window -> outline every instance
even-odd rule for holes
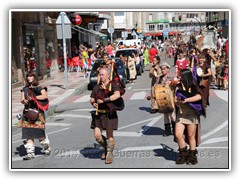
[[[165,28],[168,28],[168,24],[167,25],[166,23]]]
[[[157,26],[157,30],[163,30],[163,25],[162,24],[158,24]]]
[[[151,14],[149,14],[149,19],[147,20],[152,21],[153,19],[153,15]]]
[[[154,31],[155,25],[149,25],[149,31]]]

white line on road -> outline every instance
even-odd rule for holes
[[[82,118],[91,119],[91,116],[83,115],[69,114],[61,114],[54,116],[57,117],[65,117],[78,118]]]
[[[151,121],[145,126],[143,126],[145,127],[141,129],[139,133],[141,133],[142,134],[147,132],[153,125],[154,124],[164,115],[162,115],[157,119],[155,119]]]
[[[213,138],[209,139],[206,141],[201,144],[209,144],[223,142],[227,142],[228,141],[228,137],[219,137],[217,138]]]
[[[228,102],[228,91],[227,91],[213,90],[216,95],[223,100],[227,102]]]
[[[228,120],[226,121],[211,131],[201,136],[201,140],[202,140],[214,134],[222,129],[226,126],[228,125]]]
[[[131,86],[126,89],[129,90],[132,88],[132,87]]]
[[[66,127],[71,125],[73,124],[67,123],[48,123],[47,121],[46,126],[57,126]]]
[[[123,126],[117,129],[119,130],[133,126],[143,123],[148,121],[152,121],[159,120],[163,115],[160,116],[148,119],[134,123],[126,125],[127,126]]]
[[[134,93],[130,99],[131,100],[144,99],[147,93],[144,91],[140,91],[142,92]]]
[[[132,91],[150,91],[152,89],[148,88],[145,88],[141,89],[132,89]]]
[[[81,97],[74,101],[75,102],[89,102],[90,98],[90,95],[86,95],[82,97]]]

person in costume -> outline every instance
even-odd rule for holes
[[[115,147],[115,140],[113,135],[113,131],[118,129],[118,119],[117,110],[121,110],[124,108],[124,104],[123,100],[120,96],[125,92],[122,92],[121,87],[119,87],[115,80],[110,81],[111,72],[110,68],[102,67],[99,72],[100,80],[99,84],[95,85],[90,96],[90,102],[96,110],[92,112],[92,119],[91,128],[94,129],[94,136],[97,142],[103,147],[104,151],[102,155],[101,154],[101,159],[104,160],[106,164],[111,164],[113,161],[113,151]],[[102,133],[103,130],[106,130],[106,138]]]
[[[200,55],[198,59],[199,59],[199,63],[198,67],[202,69],[202,73],[199,77],[198,75],[198,84],[200,88],[202,95],[202,99],[204,108],[205,108],[210,105],[209,102],[209,96],[210,84],[212,75],[211,68],[208,63],[205,62],[205,57],[204,55]]]
[[[182,164],[186,163],[189,164],[193,164],[193,165],[198,163],[197,156],[197,151],[196,147],[200,144],[201,140],[200,131],[200,117],[201,115],[205,116],[205,110],[202,105],[202,97],[200,92],[197,86],[193,83],[193,79],[192,72],[188,69],[183,69],[180,73],[181,79],[175,90],[175,96],[174,100],[177,107],[176,112],[176,120],[175,133],[177,141],[179,148],[179,155],[176,161],[176,164]],[[190,144],[189,145],[189,149],[187,149],[186,143]]]
[[[26,143],[24,146],[26,150],[27,154],[28,155],[25,155],[23,159],[25,160],[29,160],[35,157],[35,152],[34,139],[38,139],[41,145],[43,146],[44,154],[49,155],[50,155],[51,151],[50,146],[50,142],[45,132],[45,124],[46,124],[44,111],[48,109],[49,105],[49,103],[47,91],[47,87],[45,87],[39,86],[38,79],[36,74],[31,72],[28,72],[26,76],[26,83],[25,87],[21,90],[21,97],[20,101],[24,106],[23,114],[20,127],[22,127],[22,139],[26,139]],[[29,115],[29,111],[30,113],[32,108],[33,109],[39,111],[39,113],[36,119],[32,119],[33,117]]]
[[[150,113],[154,113],[158,112],[158,107],[156,101],[156,99],[154,97],[154,85],[158,83],[159,79],[159,78],[162,74],[162,73],[161,69],[159,65],[160,61],[160,57],[158,56],[157,56],[153,58],[152,65],[149,71],[149,78],[151,78],[151,109]]]
[[[165,128],[163,136],[168,136],[174,134],[175,134],[175,113],[174,111],[172,112],[168,112],[164,113],[164,126]],[[171,77],[169,73],[170,69],[170,65],[168,63],[164,62],[165,63],[162,63],[160,67],[162,72],[162,75],[160,76],[158,84],[163,85],[169,85],[169,86],[172,90],[174,86],[172,83],[173,77]],[[172,126],[172,132],[171,129],[171,124]]]

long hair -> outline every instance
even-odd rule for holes
[[[193,77],[192,72],[188,69],[183,69],[180,71],[181,81],[181,82],[187,91],[193,86]]]
[[[32,72],[28,72],[26,75],[26,79],[25,80],[27,88],[28,87],[32,85],[33,86],[38,86],[39,85],[38,78],[36,74],[37,73]],[[28,78],[29,76],[33,76],[34,78],[33,82],[31,84],[28,80]]]

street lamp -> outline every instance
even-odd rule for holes
[[[198,24],[199,22],[200,30],[200,35],[202,32],[202,26],[201,28],[202,23],[197,19],[199,18],[193,17],[193,19],[197,20]],[[200,20],[201,20],[201,19],[200,18]]]

